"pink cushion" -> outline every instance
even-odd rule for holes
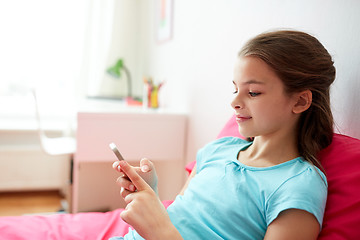
[[[234,114],[226,123],[225,125],[220,132],[217,137],[218,138],[220,138],[230,136],[235,137],[239,137],[244,139],[245,138],[241,136],[238,130],[238,125],[236,121],[236,117]]]
[[[328,191],[328,197],[323,224],[323,228],[318,239],[325,240],[350,239],[359,239],[360,235],[360,190],[360,140],[343,135],[335,134],[331,145],[320,153],[319,158],[326,172],[329,186]]]
[[[323,228],[319,236],[318,240],[359,239],[360,235],[360,159],[360,140],[339,134],[334,134],[333,143],[319,154],[319,158],[326,172],[329,186],[328,189],[328,197],[323,224]],[[235,120],[235,116],[232,116],[218,135],[218,138],[228,136],[240,137],[237,124]],[[187,165],[187,170],[189,173],[196,162],[192,162]]]

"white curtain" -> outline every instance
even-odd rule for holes
[[[89,6],[86,36],[84,48],[84,59],[82,71],[85,86],[86,86],[84,95],[98,95],[105,76],[105,70],[109,67],[108,60],[111,47],[114,28],[113,29],[114,22],[115,0],[109,0],[105,1],[101,0],[92,0]]]

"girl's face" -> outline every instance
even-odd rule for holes
[[[296,119],[296,114],[293,113],[293,107],[296,102],[293,98],[285,93],[283,84],[281,80],[267,64],[259,58],[249,56],[239,58],[235,66],[233,83],[235,88],[234,94],[235,96],[231,104],[236,113],[236,120],[239,126],[240,133],[245,137],[267,136],[272,137],[276,134],[286,135],[289,134],[294,134]]]

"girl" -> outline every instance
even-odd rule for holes
[[[330,55],[317,39],[305,33],[297,31],[275,31],[261,34],[250,40],[241,50],[234,71],[234,98],[231,105],[234,110],[241,135],[247,137],[248,141],[232,137],[221,138],[207,145],[198,152],[196,165],[183,189],[166,211],[157,196],[156,174],[152,163],[146,159],[141,161],[140,168],[131,167],[124,161],[114,163],[114,168],[125,175],[117,180],[122,189],[121,194],[127,204],[126,208],[121,214],[122,219],[132,225],[136,231],[130,231],[123,239],[226,239],[316,239],[321,227],[327,196],[327,183],[320,164],[316,158],[317,153],[331,143],[333,131],[333,120],[330,107],[329,88],[335,77],[335,69]]]

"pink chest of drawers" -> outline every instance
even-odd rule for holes
[[[72,212],[111,210],[120,207],[125,207],[119,193],[119,188],[115,182],[118,175],[110,166],[116,159],[109,147],[109,143],[114,142],[118,147],[124,158],[133,165],[137,165],[139,160],[144,157],[151,159],[155,164],[159,178],[159,195],[162,200],[173,199],[180,190],[184,182],[186,122],[186,114],[163,113],[152,111],[142,112],[79,112],[77,127],[77,150],[74,159]]]

